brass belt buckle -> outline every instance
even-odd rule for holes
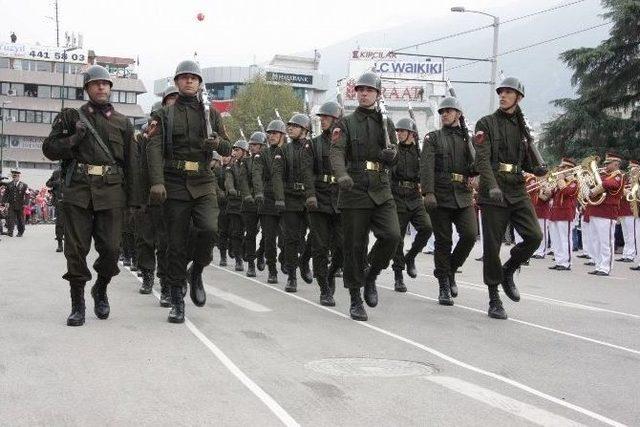
[[[462,183],[464,180],[464,176],[460,174],[454,173],[451,174],[452,178],[451,178],[453,182],[455,182]]]
[[[184,170],[187,171],[192,172],[196,172],[199,170],[199,166],[198,162],[188,161],[184,161]]]
[[[380,164],[376,162],[368,161],[366,161],[365,168],[370,171],[380,171]]]
[[[499,163],[499,171],[502,172],[506,172],[511,173],[515,171],[515,165],[511,164]]]
[[[329,183],[333,184],[337,183],[337,181],[335,177],[336,176],[331,175],[329,181]]]
[[[296,190],[304,190],[304,184],[300,183],[294,183],[293,185],[293,189]]]
[[[101,165],[86,165],[87,167],[87,174],[90,175],[96,175],[100,176],[103,175],[103,166]]]

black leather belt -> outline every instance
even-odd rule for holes
[[[409,181],[396,181],[397,185],[400,187],[412,189],[414,189],[418,187],[418,183],[417,182]]]

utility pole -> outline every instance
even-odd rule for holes
[[[56,33],[56,46],[58,47],[60,46],[59,41],[59,15],[58,0],[55,0],[55,13]]]

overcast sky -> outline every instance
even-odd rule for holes
[[[59,0],[61,43],[64,39],[64,31],[81,32],[84,36],[84,48],[93,49],[98,55],[140,58],[139,73],[149,91],[153,91],[152,80],[171,74],[180,60],[193,58],[193,53],[197,51],[201,66],[230,65],[246,65],[268,61],[274,54],[307,51],[333,44],[364,32],[379,30],[422,19],[426,22],[442,19],[453,19],[450,6],[459,5],[489,11],[504,7],[513,8],[513,16],[569,1],[557,0],[524,1],[506,0],[441,0],[436,2],[421,0],[341,0],[305,1],[295,0],[269,1],[229,0],[225,1],[187,0],[172,1],[126,0]],[[7,40],[11,31],[15,31],[20,42],[55,46],[54,0],[0,0],[0,26],[3,30],[3,40]],[[490,22],[485,18],[479,17],[474,26]],[[196,18],[197,13],[204,13],[205,19],[200,23]],[[152,99],[144,96],[141,103],[150,104]],[[457,25],[452,31],[461,30]]]

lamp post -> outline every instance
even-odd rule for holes
[[[65,48],[63,51],[63,68],[62,72],[63,72],[62,80],[61,97],[62,98],[61,103],[61,110],[64,109],[64,104],[66,95],[65,90],[66,65],[67,53],[76,50],[80,48],[80,46],[72,46],[74,47]]]
[[[491,68],[490,93],[490,112],[493,112],[495,105],[495,92],[497,73],[497,66],[498,44],[500,18],[494,15],[485,12],[467,9],[464,7],[452,7],[451,12],[474,13],[484,15],[493,18],[493,48],[491,60],[492,65]]]
[[[1,100],[2,109],[2,113],[0,116],[0,173],[0,177],[2,177],[3,169],[4,155],[3,157],[4,147],[4,123],[6,114],[5,109],[6,105],[11,103],[11,101]]]

